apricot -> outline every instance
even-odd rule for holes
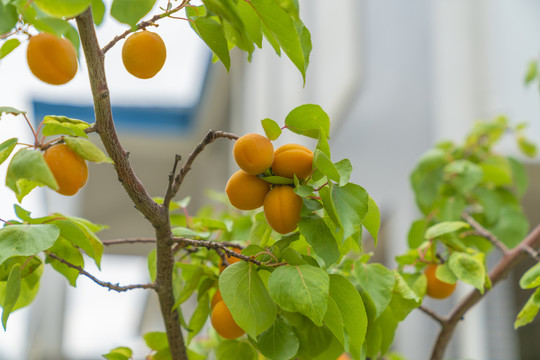
[[[231,265],[237,262],[241,261],[241,259],[233,256],[227,255],[226,254],[228,264]],[[220,272],[223,272],[226,267],[223,263],[222,261],[220,264]],[[232,249],[235,253],[240,254],[241,252],[241,250],[237,248],[234,248]]]
[[[141,31],[135,33],[128,37],[124,43],[122,50],[122,57],[124,66],[129,73],[138,78],[147,79],[154,77],[160,71],[164,64],[166,59],[166,47],[161,37],[155,33],[147,31]]]
[[[219,288],[214,294],[211,300],[211,309],[213,309],[218,302],[223,301]]]
[[[271,167],[274,174],[280,176],[290,178],[294,178],[294,174],[298,179],[304,179],[308,177],[312,171],[313,157],[313,152],[306,147],[298,144],[286,144],[277,149],[274,154],[274,160]]]
[[[237,338],[241,336],[245,333],[244,330],[237,325],[224,301],[222,300],[217,303],[212,310],[211,315],[211,323],[214,328],[218,333],[218,334],[227,339],[233,339]]]
[[[61,85],[70,81],[76,74],[78,66],[76,50],[70,41],[66,39],[58,37],[49,33],[41,33],[30,38],[27,49],[27,62],[31,71],[37,78],[46,83],[54,85]]]
[[[242,170],[239,170],[230,177],[225,187],[225,191],[232,205],[241,210],[253,210],[262,206],[266,195],[270,189],[270,184],[255,175],[251,175]]]
[[[88,177],[88,168],[85,160],[78,155],[70,148],[65,144],[58,144],[52,146],[45,151],[44,155],[44,159],[51,171],[58,185],[57,192],[63,195],[74,195],[86,184]]]
[[[436,277],[436,271],[439,265],[434,264],[430,264],[425,268],[424,273],[427,279],[427,289],[426,294],[431,297],[437,299],[444,299],[448,297],[452,294],[456,287],[456,283],[452,284],[445,282],[441,280]]]
[[[301,197],[295,193],[292,187],[285,185],[280,185],[278,186],[274,186],[268,193],[264,201],[264,214],[267,221],[271,228],[277,232],[282,234],[286,234],[296,229],[297,225],[300,220],[300,213],[303,203]]]
[[[260,174],[269,168],[272,164],[274,156],[274,150],[271,141],[267,138],[261,135],[253,133],[249,133],[237,139],[233,148],[233,155],[238,166],[243,170],[249,174],[254,175]]]

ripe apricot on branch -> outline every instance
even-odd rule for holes
[[[445,282],[441,280],[436,277],[436,271],[439,265],[434,264],[430,264],[425,268],[424,273],[427,278],[427,287],[426,294],[431,297],[437,299],[444,299],[450,296],[453,292],[456,286],[456,283],[452,284]]]
[[[154,77],[160,71],[164,64],[166,59],[166,48],[165,44],[159,35],[155,33],[147,31],[141,31],[133,34],[125,40],[122,50],[122,57],[124,66],[129,73],[138,78],[147,79]]]
[[[302,201],[301,197],[297,195],[292,187],[285,185],[279,185],[272,188],[265,198],[264,203],[264,215],[269,225],[277,232],[282,234],[286,234],[294,230],[300,220],[300,212],[302,208]]]
[[[312,170],[313,158],[313,153],[310,149],[298,144],[286,144],[277,149],[274,154],[274,160],[272,164],[272,170],[274,174],[282,177],[293,178],[295,174],[300,179],[304,179],[308,177]]]
[[[239,170],[230,177],[225,187],[225,191],[232,205],[241,210],[253,210],[262,206],[266,195],[270,189],[270,184],[255,175],[251,175],[242,170]]]
[[[233,339],[237,338],[241,336],[245,333],[244,330],[237,325],[224,301],[222,300],[217,303],[214,307],[211,313],[211,323],[214,328],[218,333],[218,334],[227,339]]]
[[[58,184],[57,192],[63,195],[74,195],[86,184],[88,177],[88,168],[85,160],[79,156],[70,148],[65,144],[58,144],[52,146],[45,151],[44,158]]]
[[[70,81],[76,74],[78,66],[76,52],[74,47],[71,42],[66,39],[56,37],[55,35],[48,33],[41,33],[30,38],[27,49],[27,62],[31,71],[38,79],[49,84],[56,85],[61,85]]]
[[[268,169],[272,164],[274,156],[274,150],[271,141],[267,138],[261,135],[253,133],[249,133],[237,139],[233,148],[233,155],[238,166],[247,173],[253,175],[257,175]]]
[[[211,300],[211,309],[213,309],[218,302],[223,301],[219,288],[214,294]]]

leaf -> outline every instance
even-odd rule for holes
[[[105,6],[102,0],[91,0],[91,6],[92,14],[94,21],[95,24],[99,26],[102,22],[104,18],[105,10],[106,12]]]
[[[512,184],[512,170],[509,162],[506,157],[493,155],[486,158],[480,163],[480,165],[484,173],[483,180],[486,183],[491,183],[497,186],[503,186]]]
[[[529,223],[526,216],[520,211],[509,206],[505,206],[500,210],[498,222],[492,227],[488,228],[495,236],[509,248],[515,248],[527,234],[529,229]]]
[[[76,137],[65,137],[64,140],[67,145],[81,157],[86,160],[93,162],[99,163],[104,162],[109,163],[113,163],[112,159],[107,156],[95,145],[89,140],[84,138]]]
[[[80,14],[90,6],[90,0],[71,0],[67,1],[63,0],[34,0],[33,2],[44,12],[49,15],[56,17],[73,17]]]
[[[287,360],[293,358],[297,352],[299,347],[299,340],[291,326],[282,319],[278,317],[271,327],[258,336],[257,341],[259,351],[266,357],[275,360]]]
[[[127,347],[119,347],[112,349],[109,353],[101,355],[106,359],[111,360],[127,360],[131,359],[133,353],[131,349]]]
[[[518,196],[521,197],[524,195],[528,187],[528,178],[527,173],[525,167],[523,163],[511,157],[508,157],[508,160],[512,169],[512,175],[517,191]]]
[[[333,298],[329,296],[327,310],[324,317],[323,322],[329,329],[340,343],[345,347],[345,351],[349,351],[349,344],[345,340],[345,333],[344,322],[339,308],[336,302]]]
[[[221,341],[217,347],[216,352],[216,360],[256,360],[257,356],[255,351],[248,343],[235,340],[228,340],[224,341]]]
[[[8,167],[6,178],[6,185],[14,191],[19,202],[36,186],[48,186],[54,190],[58,188],[56,181],[52,173],[46,163],[41,152],[36,150],[24,148],[18,151],[13,157]]]
[[[137,22],[150,12],[157,0],[114,0],[110,10],[112,17],[119,21],[119,22],[124,23],[133,27],[137,24]]]
[[[11,30],[17,25],[18,20],[18,16],[16,7],[11,4],[6,4],[0,3],[0,34],[8,33]],[[1,112],[1,107],[0,110]]]
[[[201,278],[204,273],[204,267],[197,265],[195,269],[191,275],[187,280],[185,284],[183,284],[182,288],[173,306],[173,310],[189,299],[197,287]],[[182,267],[182,263],[177,264]]]
[[[294,184],[294,180],[289,178],[278,176],[263,176],[265,177],[261,177],[261,179],[267,182],[272,184],[285,185],[290,185]]]
[[[363,221],[363,225],[368,231],[371,235],[373,237],[375,246],[377,245],[378,236],[378,232],[380,227],[380,212],[378,207],[374,200],[369,195],[368,202],[368,211]]]
[[[77,221],[77,219],[58,214],[57,219],[51,221],[50,223],[56,226],[60,231],[60,235],[74,245],[84,250],[88,256],[93,259],[99,268],[103,252],[103,245],[97,236],[87,227],[83,224]]]
[[[540,298],[540,288],[537,288],[535,292],[531,296],[518,314],[516,320],[514,324],[514,328],[516,329],[529,323],[533,321],[537,314],[540,309],[540,304],[534,298]]]
[[[444,167],[444,176],[453,187],[461,194],[469,194],[475,187],[481,183],[484,177],[483,167],[480,166],[468,160],[455,160]]]
[[[190,25],[203,41],[207,44],[210,49],[222,62],[227,70],[229,71],[231,62],[230,58],[228,45],[222,25],[213,19],[208,17],[195,17],[188,15],[196,11],[188,8],[187,12],[188,16],[191,20]]]
[[[210,314],[209,299],[208,293],[206,293],[202,298],[198,299],[198,303],[196,308],[189,322],[188,326],[189,330],[187,342],[190,343],[194,336],[195,336],[201,331],[207,320]]]
[[[484,263],[484,254],[480,253],[473,255],[461,252],[453,252],[448,259],[448,265],[450,269],[456,276],[460,280],[472,285],[482,293],[484,292],[484,288],[486,277],[486,269]]]
[[[415,249],[419,247],[423,243],[425,239],[425,233],[427,226],[427,222],[423,217],[414,221],[411,226],[408,233],[408,245],[410,249]]]
[[[276,307],[257,272],[254,264],[242,261],[228,266],[219,277],[219,288],[223,298],[235,321],[250,336],[254,338],[270,327],[276,317],[277,312]]]
[[[262,46],[263,35],[262,30],[262,23],[256,12],[253,8],[249,3],[244,1],[241,1],[236,4],[238,13],[245,27],[246,34],[253,44],[254,42],[260,49]]]
[[[84,259],[78,248],[68,241],[64,237],[60,236],[49,250],[50,252],[76,266],[84,268]],[[80,273],[77,269],[74,269],[59,261],[51,257],[47,257],[47,262],[57,271],[66,277],[72,287],[76,287],[76,281]]]
[[[527,138],[523,136],[519,136],[518,138],[517,136],[517,143],[522,153],[528,157],[532,158],[536,156],[537,154],[537,149],[536,144],[535,144],[527,139]]]
[[[301,233],[318,256],[322,258],[327,266],[328,266],[338,261],[340,256],[338,245],[334,236],[322,218],[317,215],[310,215],[310,216],[301,218],[301,219],[298,225]]]
[[[359,284],[362,288],[370,297],[376,310],[374,318],[377,318],[386,308],[390,302],[395,283],[395,277],[394,272],[390,270],[381,264],[374,263],[372,264],[359,264],[355,268],[355,274]]]
[[[352,166],[349,159],[344,159],[340,161],[335,163],[335,167],[339,174],[339,186],[343,186],[347,184],[349,182],[350,176],[352,173]]]
[[[0,144],[0,164],[2,164],[9,156],[15,147],[17,143],[18,139],[16,138],[12,138],[7,140]]]
[[[293,132],[302,135],[318,140],[321,133],[325,138],[329,138],[330,122],[329,116],[327,114],[319,105],[311,104],[304,104],[290,111],[285,120],[285,124],[288,129]]]
[[[20,41],[17,39],[13,38],[4,42],[0,48],[0,59],[1,59],[5,57],[20,45]],[[0,7],[2,6],[1,4]]]
[[[336,182],[340,182],[340,175],[337,169],[328,156],[320,150],[316,149],[314,155],[313,162],[315,168],[325,175],[330,179]]]
[[[501,200],[497,193],[484,187],[480,187],[475,190],[473,194],[477,199],[483,209],[483,212],[486,218],[487,224],[492,224],[499,219],[499,215],[501,207]]]
[[[24,111],[18,110],[12,107],[0,107],[0,118],[1,120],[1,115],[5,113],[5,114],[9,114],[14,115],[26,114],[26,111]]]
[[[144,335],[144,339],[146,344],[150,349],[158,351],[169,347],[167,336],[166,333],[162,332],[150,332],[145,334]]]
[[[44,117],[43,123],[43,127],[42,132],[44,136],[48,136],[64,134],[68,135],[85,137],[86,138],[88,137],[84,130],[90,127],[90,124],[84,121],[76,119],[69,118],[64,116],[48,115]]]
[[[334,196],[335,206],[342,224],[344,233],[342,237],[348,238],[359,230],[368,212],[368,207],[369,197],[365,189],[358,185],[350,183],[342,187],[334,186]]]
[[[360,295],[352,283],[341,275],[333,274],[329,275],[330,282],[329,287],[329,295],[335,302],[341,314],[346,332],[348,334],[349,350],[356,360],[360,357],[363,344],[366,336],[368,320],[364,304]]]
[[[415,198],[418,206],[422,212],[426,215],[431,212],[439,195],[439,190],[442,186],[443,170],[447,162],[445,153],[442,149],[434,148],[425,153],[420,159],[418,165],[413,171],[410,178],[413,189],[415,193]]]
[[[428,228],[425,233],[425,239],[429,240],[432,239],[438,238],[445,235],[457,232],[461,230],[470,228],[470,225],[468,223],[460,221],[446,221],[434,225]]]
[[[519,282],[521,288],[524,289],[529,289],[533,288],[538,287],[540,286],[540,263],[538,263],[532,267],[523,274]]]
[[[4,330],[6,330],[8,318],[14,307],[19,297],[21,288],[21,264],[15,264],[11,269],[7,280],[6,289],[6,293],[5,298],[2,303],[3,312],[2,313],[2,323]]]
[[[36,267],[36,263],[34,260],[30,260],[30,264],[32,271],[30,272],[26,270],[29,265],[28,263],[21,275],[23,276],[21,280],[19,297],[11,311],[13,311],[29,305],[33,301],[37,294],[39,287],[39,281],[43,272],[43,265],[40,259],[36,262],[39,264]],[[0,282],[0,306],[3,306],[3,301],[5,300],[7,292],[7,282]]]
[[[43,224],[41,225],[11,225],[0,229],[0,265],[9,258],[15,256],[30,256],[35,255],[49,248],[54,244],[60,233],[59,229],[55,225]]]
[[[323,187],[319,190],[319,194],[323,205],[323,207],[328,215],[332,220],[336,226],[336,227],[341,228],[341,223],[335,207],[335,204],[333,198],[333,183],[329,181],[328,185]]]
[[[529,65],[528,65],[526,74],[525,75],[524,81],[526,85],[529,85],[537,76],[538,68],[536,59],[532,61],[530,61]]]
[[[261,122],[263,128],[266,136],[269,140],[275,140],[281,135],[282,131],[279,125],[273,120],[269,118],[264,118]]]
[[[326,312],[328,299],[329,287],[329,278],[327,273],[322,269],[308,265],[292,266],[287,265],[278,268],[271,274],[268,283],[268,288],[271,296],[278,306],[287,311],[300,313],[312,320],[315,325],[322,326],[322,321]]]

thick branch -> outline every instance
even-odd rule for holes
[[[456,305],[449,315],[445,317],[439,334],[433,349],[431,357],[432,360],[441,360],[448,344],[458,323],[463,317],[465,313],[483,298],[490,290],[486,288],[482,295],[478,290],[474,290],[460,302]],[[507,276],[513,268],[530,255],[527,249],[534,249],[540,247],[540,225],[537,225],[535,229],[516,247],[508,251],[489,274],[490,279],[493,287]]]
[[[48,253],[47,256],[60,262],[71,268],[77,270],[80,274],[85,276],[93,281],[97,284],[103,287],[119,292],[124,292],[129,290],[138,289],[155,289],[155,284],[151,283],[147,284],[137,284],[133,285],[121,286],[118,284],[114,284],[107,282],[102,281],[98,279],[86,271],[81,267],[73,264],[51,253]]]

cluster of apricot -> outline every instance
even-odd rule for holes
[[[68,83],[76,74],[78,67],[78,62],[76,50],[72,43],[68,40],[49,33],[41,33],[30,37],[27,49],[27,63],[32,73],[43,82],[54,85],[60,85]],[[140,31],[131,35],[125,42],[122,49],[122,60],[127,71],[134,76],[143,79],[151,78],[159,72],[165,63],[166,55],[166,45],[158,34],[147,31]]]
[[[281,234],[286,234],[294,230],[300,220],[300,213],[302,206],[302,199],[294,192],[294,188],[288,185],[273,185],[262,178],[269,171],[274,175],[291,179],[295,177],[300,180],[305,179],[312,173],[313,152],[304,146],[296,144],[286,144],[274,151],[272,143],[269,139],[259,134],[249,133],[239,138],[236,142],[233,149],[233,156],[240,169],[229,178],[225,190],[232,205],[240,210],[253,210],[263,206],[265,218],[272,229]]]
[[[70,196],[75,194],[86,184],[88,177],[88,170],[86,162],[87,161],[82,158],[66,144],[57,144],[48,148],[44,153],[44,159],[52,173],[58,185],[58,189],[56,190],[59,194]]]

